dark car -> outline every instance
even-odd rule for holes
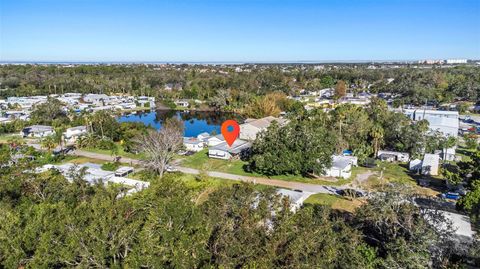
[[[352,189],[339,189],[341,190],[337,190],[337,194],[343,196],[347,197],[351,197],[355,198],[364,197],[365,195],[364,193],[358,190]]]

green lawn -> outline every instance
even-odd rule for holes
[[[351,179],[340,179],[336,181],[322,180],[320,179],[304,177],[299,175],[286,175],[270,176],[270,177],[260,174],[252,172],[248,172],[243,169],[248,163],[240,160],[225,160],[210,158],[208,156],[208,150],[206,149],[189,156],[183,158],[181,165],[187,167],[208,171],[216,171],[247,176],[260,177],[283,180],[288,181],[296,181],[301,182],[321,184],[328,185],[342,185],[347,183],[351,181]]]
[[[24,140],[23,139],[19,134],[1,134],[0,137],[0,143],[6,143],[13,138],[16,139]]]
[[[312,194],[304,203],[307,205],[323,205],[328,206],[334,209],[347,211],[352,212],[363,203],[361,200],[355,199],[350,200],[340,196],[320,193],[316,194]]]
[[[396,163],[380,162],[381,161],[377,162],[378,166],[373,170],[375,170],[380,173],[383,169],[383,180],[386,182],[390,182],[406,184],[416,185],[416,181],[408,174],[409,171],[405,164],[400,164]]]
[[[424,195],[433,196],[438,195],[438,190],[435,190],[435,188],[426,187],[422,187],[417,184],[417,179],[421,175],[414,175],[410,174],[406,164],[396,163],[392,163],[377,161],[377,167],[370,169],[376,172],[374,176],[373,174],[367,181],[362,184],[362,188],[369,190],[381,190],[386,187],[388,183],[396,183],[408,186],[410,188],[416,193]],[[431,186],[439,186],[443,185],[442,176],[440,175],[438,176],[433,176],[429,177]],[[382,169],[383,171],[383,175],[382,180],[380,177]]]

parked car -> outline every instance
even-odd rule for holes
[[[178,170],[178,169],[172,166],[168,165],[167,165],[165,169],[165,171],[170,172],[177,172]]]
[[[455,192],[447,192],[442,194],[442,198],[447,199],[456,200],[460,199],[460,194]]]

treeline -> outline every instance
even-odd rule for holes
[[[242,107],[253,97],[277,91],[287,94],[298,94],[300,89],[317,90],[333,86],[339,81],[345,81],[349,91],[356,93],[369,89],[372,93],[383,92],[398,94],[400,103],[411,104],[423,104],[427,101],[436,103],[457,100],[477,101],[480,96],[480,68],[465,66],[461,67],[420,69],[407,67],[384,69],[368,69],[366,65],[350,66],[346,65],[335,68],[329,66],[319,71],[308,65],[253,65],[244,67],[249,72],[235,72],[235,66],[225,67],[216,66],[176,65],[163,66],[135,65],[129,66],[121,65],[95,66],[83,65],[74,67],[25,65],[2,65],[0,69],[0,84],[5,90],[0,91],[0,96],[25,96],[39,94],[59,94],[67,92],[94,93],[125,93],[137,95],[147,95],[165,98],[182,98],[206,100],[214,105],[218,103],[234,107]]]
[[[158,180],[152,176],[150,188],[130,196],[117,198],[125,190],[118,186],[89,185],[82,178],[82,173],[73,173],[71,183],[54,171],[37,174],[25,172],[25,166],[21,163],[14,167],[5,165],[9,160],[10,149],[4,145],[0,151],[0,265],[6,268],[69,268],[74,267],[91,268],[296,268],[451,268],[466,262],[474,263],[478,244],[455,246],[450,228],[437,224],[446,222],[436,211],[422,211],[411,203],[411,197],[396,191],[373,197],[353,213],[337,212],[321,206],[305,206],[295,213],[291,212],[289,201],[278,196],[273,189],[255,189],[253,185],[239,184],[217,189],[206,196],[205,188],[209,184],[199,177],[197,184],[186,184],[176,179],[178,175],[172,174]]]

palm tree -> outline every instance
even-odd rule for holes
[[[41,146],[47,150],[48,152],[52,152],[53,150],[56,146],[57,145],[56,140],[54,136],[48,136],[44,138],[43,138],[41,142]]]
[[[85,148],[94,147],[95,143],[100,139],[94,134],[89,132],[85,135],[80,137],[77,141],[77,143],[78,147],[83,148]]]
[[[64,126],[60,126],[60,127],[55,128],[55,133],[54,138],[57,144],[63,149],[64,143],[65,142],[64,139],[63,133],[65,132],[66,128]]]
[[[377,156],[378,151],[383,141],[382,140],[384,136],[384,131],[382,127],[376,124],[377,125],[374,125],[371,131],[370,136],[372,137],[372,141],[374,153],[374,156]]]

